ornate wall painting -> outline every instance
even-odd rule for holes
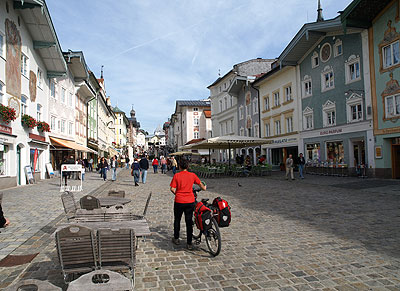
[[[5,22],[6,46],[6,56],[7,60],[6,65],[6,90],[8,94],[15,97],[20,98],[21,94],[21,37],[16,25],[12,20],[6,19]]]
[[[37,79],[36,74],[32,71],[30,71],[29,76],[29,88],[30,98],[32,102],[34,102],[36,101],[37,87]]]

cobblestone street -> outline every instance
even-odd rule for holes
[[[98,196],[106,196],[109,189],[124,190],[132,201],[128,206],[134,213],[142,214],[148,193],[153,193],[147,215],[151,226],[152,236],[138,242],[135,290],[291,290],[400,290],[400,181],[312,176],[307,175],[305,180],[286,181],[280,172],[267,177],[207,179],[208,191],[199,193],[200,198],[211,198],[221,196],[228,201],[232,208],[232,225],[222,229],[222,253],[214,258],[208,255],[204,241],[192,251],[186,250],[185,245],[175,246],[171,244],[173,215],[173,196],[169,191],[170,175],[154,174],[149,171],[147,183],[135,188],[129,170],[121,170],[116,182],[102,182],[97,174],[87,174],[83,193],[76,194],[77,199],[88,193]],[[0,233],[0,258],[8,254],[39,254],[30,264],[0,269],[0,289],[17,280],[28,278],[47,280],[66,289],[57,257],[53,233],[58,225],[66,222],[59,193],[58,180],[51,180],[35,185],[6,190],[3,199],[3,209],[12,224]],[[185,238],[185,229],[182,221],[181,238]]]

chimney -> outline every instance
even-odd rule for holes
[[[324,20],[322,13],[322,10],[320,0],[318,0],[318,7],[317,12],[318,10],[317,22],[325,21]]]

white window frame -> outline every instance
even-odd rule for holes
[[[281,120],[274,120],[274,129],[275,135],[280,135],[282,133],[281,126]]]
[[[193,112],[198,112],[199,110],[199,108],[195,107],[193,108]]]
[[[61,130],[59,130],[63,133],[67,132],[66,131],[66,120],[62,119],[61,122]]]
[[[54,116],[50,116],[50,129],[52,130],[56,130],[56,117]]]
[[[42,106],[41,104],[37,104],[37,116],[36,120],[39,122],[40,121],[42,121]]]
[[[363,121],[364,115],[364,107],[362,95],[361,95],[354,93],[351,96],[346,99],[347,117],[347,122],[350,123]],[[353,115],[352,108],[354,106],[360,106],[361,108],[361,112],[357,111],[356,113],[357,117],[356,119],[353,119]]]
[[[252,104],[253,102],[252,108],[253,106],[253,115],[258,114],[258,98],[254,98]]]
[[[302,84],[302,88],[303,98],[309,97],[312,96],[312,80],[310,76],[306,75],[303,78]]]
[[[72,122],[68,122],[68,135],[72,135],[73,133],[73,123]]]
[[[197,131],[195,131],[193,137],[194,135],[194,139],[199,139],[199,132]]]
[[[257,123],[254,123],[254,137],[260,138],[259,137],[259,123],[255,122]]]
[[[0,44],[0,57],[5,58],[5,35],[4,33],[0,31],[0,35],[1,39]]]
[[[57,129],[60,133],[61,127],[61,120],[59,119],[57,119]]]
[[[288,102],[292,100],[292,89],[291,85],[288,85],[284,87],[285,101],[286,102]]]
[[[338,38],[335,42],[334,47],[334,57],[337,57],[343,54],[343,45],[341,40],[339,39]],[[338,48],[341,47],[341,52],[338,51]]]
[[[270,137],[271,135],[271,129],[270,124],[268,121],[267,124],[266,122],[264,126],[265,132],[265,137]]]
[[[335,88],[335,76],[333,70],[333,68],[329,66],[326,66],[322,72],[321,75],[321,92],[325,92],[331,90]],[[329,79],[327,83],[326,79],[326,78],[328,74]],[[328,85],[330,86],[327,86]]]
[[[244,108],[242,104],[239,108],[239,118],[240,120],[244,119]]]
[[[278,91],[280,90],[276,91],[272,93],[273,95],[274,103],[274,107],[278,107],[280,104],[280,91]]]
[[[67,104],[67,101],[66,96],[67,90],[63,87],[61,87],[61,96],[60,100],[61,98],[61,103],[66,104]]]
[[[336,113],[336,103],[329,100],[327,100],[325,104],[322,106],[323,114],[323,126],[326,127],[331,127],[336,125],[337,116]],[[332,122],[329,120],[333,119],[329,117],[332,116],[334,117],[334,121]]]
[[[25,54],[21,52],[21,74],[26,77],[29,78],[28,76],[29,70],[29,59]]]
[[[307,106],[303,111],[303,130],[312,130],[314,128],[313,113],[313,109]],[[311,124],[307,121],[310,120],[307,118],[311,118]]]
[[[24,114],[28,114],[28,100],[29,100],[27,96],[23,95],[21,97],[21,114],[20,112],[21,118]],[[25,102],[23,102],[23,99],[25,99]]]
[[[199,123],[199,118],[194,117],[193,122],[194,126],[199,126],[200,122]]]
[[[293,116],[290,116],[286,118],[286,132],[289,133],[293,132]]]
[[[354,83],[355,82],[361,80],[361,65],[360,58],[359,56],[351,55],[348,60],[345,64],[346,82],[346,84]],[[351,69],[353,65],[355,69],[356,67],[356,66],[358,63],[358,77],[357,74],[353,80],[352,76]]]
[[[393,95],[385,97],[385,118],[396,118],[400,117],[400,94],[395,94],[397,95]],[[389,105],[389,100],[391,100],[392,105],[391,109],[393,110],[390,110]]]
[[[43,72],[38,66],[37,73],[37,87],[41,89],[43,89]]]
[[[397,62],[395,63],[393,47],[397,42],[398,49],[400,54],[400,42],[399,40],[397,40],[383,47],[382,48],[382,63],[383,69],[385,69],[398,65],[400,62],[400,55],[398,56]],[[391,58],[391,64],[387,65],[386,61],[387,57],[386,58],[385,48],[389,48],[388,47],[390,48]]]
[[[318,67],[319,65],[319,56],[317,52],[315,51],[312,56],[311,59],[311,65],[313,69]]]
[[[222,99],[220,100],[219,101],[219,107],[221,113],[223,110],[223,103]]]
[[[264,100],[264,110],[266,111],[270,110],[270,104],[269,95],[265,97]]]
[[[0,81],[0,103],[4,105],[6,105],[6,100],[3,100],[4,96],[4,87],[5,87],[4,83]]]
[[[50,80],[50,87],[49,85],[50,92],[50,96],[55,99],[57,99],[56,94],[57,96],[56,89],[56,82],[54,80]]]
[[[68,92],[70,93],[67,95],[69,95],[68,98],[68,104],[71,108],[73,106],[72,102],[73,98],[73,93]]]

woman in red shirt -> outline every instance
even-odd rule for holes
[[[206,191],[206,186],[201,182],[197,175],[191,172],[187,171],[189,163],[187,159],[181,158],[179,164],[180,172],[174,175],[172,180],[170,184],[170,188],[171,192],[175,195],[174,212],[174,236],[172,240],[173,244],[179,244],[180,221],[184,212],[185,214],[185,218],[187,237],[187,247],[189,250],[193,249],[192,242],[193,229],[192,218],[194,210],[195,204],[194,206],[195,198],[193,192],[193,184],[198,184],[202,190]]]
[[[152,165],[154,170],[154,173],[158,173],[158,167],[159,163],[156,157],[153,159]]]

